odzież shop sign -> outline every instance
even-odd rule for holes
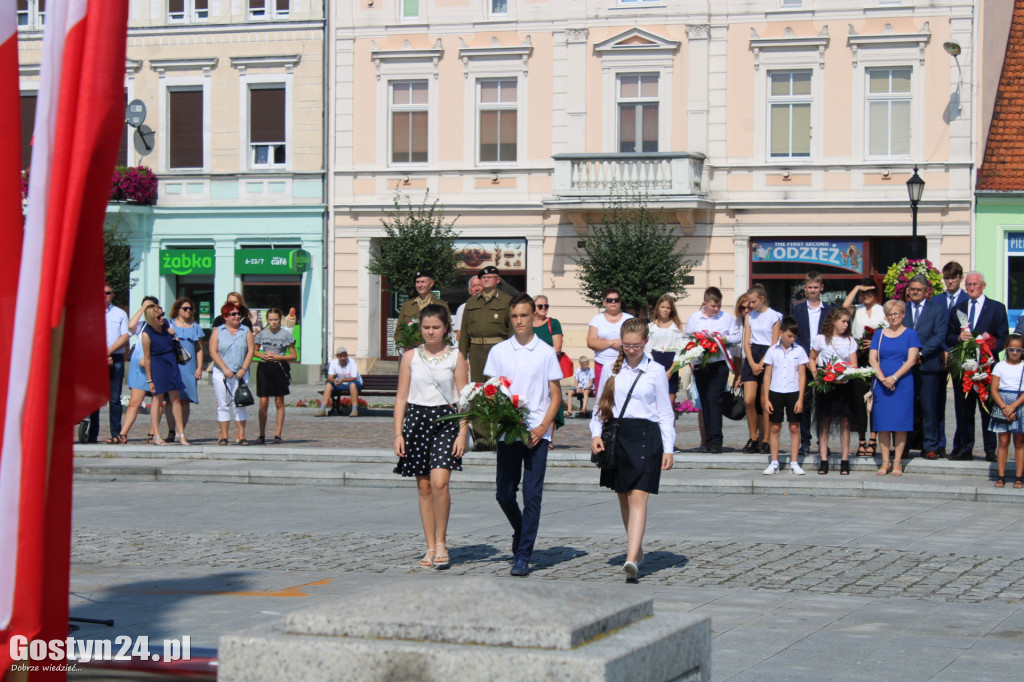
[[[160,252],[160,264],[159,271],[163,276],[172,274],[178,276],[202,274],[215,274],[215,251],[211,249],[165,249]]]

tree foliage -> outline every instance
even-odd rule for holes
[[[119,211],[117,218],[113,224],[104,224],[104,252],[106,281],[112,286],[115,293],[114,304],[123,307],[129,303],[129,291],[138,281],[138,277],[133,277],[132,272],[139,266],[139,259],[132,256],[127,236],[119,230],[121,215]]]
[[[413,207],[410,200],[406,198],[405,207],[401,206],[400,196],[396,193],[392,210],[387,211],[381,220],[386,236],[374,239],[374,249],[370,256],[369,271],[373,274],[387,278],[392,291],[404,291],[414,296],[414,276],[416,271],[424,269],[432,270],[437,288],[445,288],[457,280],[459,265],[454,242],[458,235],[454,228],[455,219],[446,222],[443,208],[436,199],[430,204],[426,193],[420,206]]]
[[[680,237],[657,213],[650,210],[641,195],[623,197],[607,205],[599,219],[589,221],[589,232],[582,249],[577,249],[574,259],[578,267],[577,273],[582,297],[591,304],[601,306],[603,292],[611,287],[620,291],[624,309],[635,310],[642,317],[662,294],[669,293],[681,298],[685,295],[692,263],[686,260],[687,245],[679,246]]]

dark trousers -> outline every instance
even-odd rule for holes
[[[530,560],[538,531],[549,441],[543,438],[535,447],[529,448],[520,441],[511,444],[499,443],[497,447],[496,478],[496,500],[509,521],[514,533],[520,533],[520,539],[516,559]],[[517,500],[520,478],[522,479],[523,505],[521,510]]]
[[[109,379],[109,420],[111,435],[115,436],[120,433],[122,424],[122,416],[121,393],[125,370],[123,354],[112,356],[113,363],[108,367]],[[98,410],[90,415],[90,421],[88,429],[88,441],[97,441],[100,429],[100,412]]]
[[[700,400],[705,428],[705,434],[708,446],[721,446],[723,441],[721,398],[725,390],[728,379],[729,371],[728,364],[723,361],[709,363],[705,369],[695,369],[694,375]]]
[[[809,367],[807,370],[807,389],[805,392],[805,397],[803,409],[799,416],[800,418],[800,427],[801,449],[805,449],[809,450],[811,446],[812,436],[811,423],[812,425],[812,413],[814,405],[813,392],[810,388],[810,384],[814,377],[813,371]]]
[[[945,415],[947,374],[944,370],[939,372],[925,371],[915,372],[915,388],[920,387],[919,402],[921,418],[922,447],[923,451],[933,451],[937,452],[946,447],[944,413]]]
[[[978,405],[978,394],[972,390],[965,395],[958,382],[954,381],[954,408],[957,425],[955,432],[953,445],[954,449],[968,452],[972,451],[975,444],[975,415]],[[986,454],[995,454],[997,441],[996,435],[988,430],[989,422],[989,413],[984,409],[980,409],[984,450]]]

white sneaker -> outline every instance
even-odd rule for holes
[[[792,473],[796,475],[805,475],[805,471],[801,468],[798,462],[792,461],[789,466]]]
[[[763,475],[771,475],[775,474],[779,472],[780,468],[778,461],[772,461],[768,467],[763,471]]]

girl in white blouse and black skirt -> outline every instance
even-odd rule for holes
[[[673,414],[668,392],[668,380],[664,369],[643,355],[648,336],[647,324],[636,318],[624,321],[621,330],[621,346],[617,360],[602,376],[598,391],[600,398],[591,420],[592,451],[596,453],[605,450],[601,435],[603,423],[614,418],[621,420],[615,467],[601,470],[600,485],[614,490],[618,495],[623,522],[627,533],[628,548],[623,569],[629,582],[636,582],[643,555],[642,542],[646,524],[648,496],[659,492],[660,471],[672,468],[675,435]]]

